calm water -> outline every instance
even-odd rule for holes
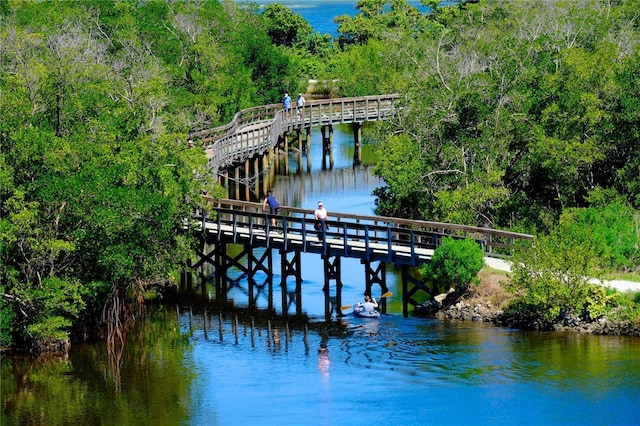
[[[215,310],[191,314],[172,309],[139,322],[122,353],[107,354],[104,345],[76,346],[66,362],[2,362],[2,425],[44,424],[161,425],[335,425],[346,421],[350,424],[419,425],[437,424],[458,425],[631,425],[638,424],[637,408],[640,401],[639,339],[548,333],[529,333],[471,323],[448,323],[390,315],[377,320],[360,320],[348,317],[340,323],[285,324],[272,320],[216,314]]]
[[[122,350],[108,353],[104,344],[74,346],[68,359],[60,361],[2,359],[2,425],[49,425],[84,424],[117,425],[333,425],[338,423],[399,425],[456,424],[493,425],[640,425],[640,338],[526,332],[493,327],[480,323],[454,323],[402,317],[398,284],[391,266],[386,277],[394,294],[389,300],[389,314],[376,321],[347,317],[327,323],[323,320],[322,265],[318,257],[303,257],[303,308],[310,321],[290,320],[287,324],[276,316],[240,309],[247,304],[246,280],[239,279],[228,295],[239,309],[223,310],[202,295],[194,295],[178,304],[165,306],[139,320]],[[280,198],[307,207],[322,198],[331,210],[371,213],[373,199],[369,192],[380,183],[362,169],[351,169],[350,129],[337,128],[333,138],[337,152],[334,172],[316,171],[278,178],[274,187]],[[344,304],[360,301],[364,284],[363,265],[343,259]],[[258,307],[267,308],[269,291],[266,286],[257,293]],[[282,310],[279,285],[273,285],[273,304],[277,312]],[[312,140],[312,158],[319,163],[318,143]],[[329,174],[355,176],[353,180],[327,178]]]
[[[376,321],[348,317],[326,324],[323,319],[323,267],[318,257],[303,257],[303,306],[310,322],[284,322],[275,317],[242,309],[223,310],[202,296],[160,308],[137,322],[123,349],[110,353],[103,344],[74,346],[67,360],[1,359],[2,404],[0,425],[333,425],[337,424],[440,425],[631,425],[640,424],[640,338],[526,332],[493,327],[480,323],[454,323],[402,317],[396,273],[389,266],[386,280],[394,296],[388,300],[389,314]],[[352,169],[352,139],[349,128],[338,127],[334,133],[335,161],[333,172],[320,170],[319,131],[312,132],[312,171],[277,177],[273,190],[283,204],[312,208],[321,198],[329,210],[366,214],[374,212],[371,191],[382,183],[370,175],[368,167]],[[364,281],[362,264],[342,259],[343,303],[352,304],[361,299]],[[298,1],[299,6],[316,6],[312,16],[330,14],[355,2]],[[231,271],[232,278],[239,278],[229,295],[239,309],[247,305],[246,284],[239,271]],[[268,291],[264,287],[257,295],[258,307],[268,306]],[[273,300],[276,311],[282,311],[279,285],[274,285]],[[365,151],[365,165],[373,161],[369,151]]]
[[[597,425],[638,423],[637,409],[640,398],[639,341],[621,338],[527,333],[472,324],[444,324],[438,321],[407,319],[392,314],[377,321],[348,318],[339,326],[320,328],[308,331],[276,329],[270,333],[263,329],[261,335],[250,327],[240,327],[237,339],[232,331],[234,321],[223,322],[224,332],[205,335],[201,327],[191,333],[193,363],[199,377],[208,377],[197,386],[192,421],[196,424],[243,424],[332,425],[347,420],[351,424],[362,425],[374,422],[387,425],[462,424],[564,424]],[[214,330],[219,322],[215,318],[210,325]],[[182,328],[187,331],[186,318],[182,318]]]
[[[262,6],[272,3],[279,3],[284,5],[307,20],[315,32],[337,36],[337,25],[333,21],[334,17],[342,15],[349,15],[353,16],[357,11],[356,7],[357,1],[351,0],[290,0],[268,1],[262,1],[255,2]],[[422,5],[420,1],[410,0],[407,2],[424,13],[430,9]],[[446,1],[442,4],[451,3],[451,1]],[[241,3],[244,1],[236,1],[236,3]]]

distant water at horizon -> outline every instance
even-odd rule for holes
[[[354,16],[357,12],[356,5],[358,0],[275,0],[271,1],[267,0],[254,1],[262,8],[271,3],[278,3],[282,4],[304,18],[312,27],[314,31],[323,34],[331,34],[334,38],[338,36],[337,29],[338,25],[333,21],[336,16],[346,15]],[[430,9],[422,4],[420,0],[410,0],[407,2],[422,12],[426,12]],[[245,1],[235,1],[242,4]]]

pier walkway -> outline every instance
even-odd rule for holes
[[[206,151],[210,168],[215,176],[223,169],[244,163],[251,159],[265,156],[283,142],[283,135],[301,131],[313,127],[328,127],[338,124],[355,124],[355,144],[359,144],[359,127],[363,122],[384,120],[396,113],[395,106],[398,95],[393,94],[358,97],[315,100],[306,102],[299,116],[293,108],[288,114],[282,110],[281,104],[263,105],[243,110],[237,113],[231,122],[223,126],[190,133],[191,141],[199,141]]]
[[[373,285],[379,285],[381,294],[388,291],[386,283],[386,265],[391,264],[402,270],[404,315],[408,315],[409,306],[415,306],[419,303],[412,297],[419,291],[429,292],[422,282],[413,278],[409,270],[427,263],[443,238],[463,238],[475,240],[483,250],[487,258],[503,259],[511,257],[513,251],[531,244],[534,236],[479,227],[378,216],[367,216],[330,212],[327,220],[320,223],[321,227],[317,229],[313,210],[282,206],[275,227],[270,226],[272,216],[263,212],[261,203],[248,202],[226,199],[222,200],[208,199],[211,206],[209,213],[203,212],[190,224],[202,229],[203,243],[198,254],[199,261],[191,268],[202,270],[208,264],[215,270],[216,294],[225,294],[227,270],[232,267],[242,270],[247,276],[250,283],[256,281],[256,273],[263,272],[270,278],[273,274],[273,249],[280,253],[281,284],[285,289],[287,277],[294,276],[297,284],[296,293],[301,293],[302,274],[301,253],[316,253],[323,259],[325,266],[325,315],[328,319],[332,314],[330,300],[340,306],[342,284],[340,266],[340,258],[358,258],[365,268],[365,291],[371,292]],[[229,243],[243,246],[239,253],[235,250],[233,255],[226,249]],[[254,254],[256,248],[267,248],[261,258]],[[382,300],[383,313],[387,302]],[[335,292],[331,295],[332,282]]]
[[[408,316],[409,306],[417,306],[416,293],[425,292],[432,296],[431,291],[409,271],[428,262],[444,237],[473,239],[483,250],[487,259],[509,259],[514,250],[531,245],[534,236],[478,227],[377,216],[364,216],[332,212],[317,230],[313,211],[281,205],[281,215],[277,216],[278,226],[270,227],[271,217],[263,212],[261,203],[226,199],[220,200],[208,199],[210,208],[188,224],[202,230],[202,242],[196,264],[188,266],[200,271],[203,283],[210,274],[204,270],[212,267],[216,282],[216,297],[226,298],[227,271],[234,266],[246,274],[250,287],[256,284],[256,274],[265,273],[271,289],[273,273],[273,251],[279,251],[283,314],[287,316],[286,283],[288,277],[296,277],[295,299],[302,301],[302,274],[301,253],[318,254],[324,263],[325,318],[330,319],[334,305],[340,306],[342,287],[340,258],[358,258],[365,268],[365,292],[371,294],[373,285],[379,286],[381,295],[388,292],[386,281],[386,264],[402,269],[402,285],[403,315]],[[330,152],[332,125],[350,123],[354,130],[354,165],[358,163],[360,152],[360,130],[364,122],[390,119],[396,113],[397,94],[309,101],[298,115],[294,108],[289,112],[283,111],[280,104],[263,105],[238,112],[229,124],[212,129],[193,132],[190,136],[191,143],[198,142],[205,149],[211,171],[220,180],[228,181],[230,172],[236,176],[231,180],[241,182],[241,169],[247,184],[250,175],[263,176],[274,157],[274,151],[289,152],[289,136],[297,137],[299,152],[308,151],[309,132],[312,127],[322,127],[323,153]],[[254,292],[249,288],[249,306],[254,303]],[[243,247],[238,254],[238,248],[227,250],[230,243]],[[260,194],[259,177],[253,191]],[[382,311],[386,313],[386,299],[381,300]],[[256,248],[267,248],[259,255],[254,254]],[[302,308],[301,303],[296,307],[299,314]]]

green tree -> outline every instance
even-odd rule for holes
[[[335,17],[334,21],[338,24],[338,31],[339,35],[338,41],[341,46],[366,44],[371,39],[381,39],[390,33],[405,31],[411,29],[422,29],[426,22],[425,17],[414,7],[408,4],[406,0],[359,0],[356,5],[357,12],[355,16],[343,15]]]
[[[200,193],[218,194],[207,171],[204,151],[186,147],[186,132],[196,126],[211,124],[230,113],[220,106],[229,104],[234,113],[242,106],[248,106],[260,86],[251,79],[254,63],[234,60],[244,56],[243,46],[236,42],[251,25],[252,16],[238,12],[242,25],[235,29],[218,2],[209,1],[200,5],[163,2],[86,2],[78,3],[12,3],[0,32],[3,40],[1,91],[9,95],[0,97],[0,172],[2,203],[0,207],[2,310],[1,344],[25,342],[35,348],[67,345],[71,328],[94,323],[109,300],[140,301],[147,287],[168,282],[175,275],[182,261],[192,255],[195,238],[181,231],[192,210],[200,205]],[[274,71],[262,76],[264,86],[278,86],[289,74],[284,66],[276,76]],[[272,62],[266,46],[260,70],[269,69],[286,55],[278,54]],[[268,36],[255,28],[260,41],[253,49],[259,50]],[[226,32],[212,43],[222,27]]]
[[[296,62],[282,50],[272,44],[269,37],[265,34],[251,27],[245,27],[236,39],[238,55],[242,57],[242,63],[251,71],[251,79],[256,87],[256,97],[254,104],[265,104],[278,103],[285,92],[294,92],[301,89],[299,81],[295,71],[296,67]]]
[[[339,96],[363,96],[382,93],[396,93],[403,85],[400,71],[403,67],[402,63],[390,62],[388,56],[384,53],[389,47],[386,43],[376,40],[372,40],[366,44],[359,46],[351,46],[343,51],[336,60],[334,66],[334,73],[337,78],[336,91]]]
[[[604,272],[611,271],[622,271],[636,273],[640,272],[640,211],[634,209],[626,199],[616,193],[613,189],[605,190],[598,188],[588,194],[590,207],[565,209],[562,213],[560,223],[564,232],[575,241],[586,241],[592,238],[597,251],[597,255]]]
[[[262,14],[265,20],[266,26],[266,30],[274,45],[291,47],[303,45],[311,35],[313,31],[312,27],[304,18],[282,4],[278,3],[271,3],[266,5]]]
[[[410,211],[414,218],[461,222],[471,225],[520,228],[532,232],[544,232],[556,223],[564,207],[588,207],[590,192],[596,188],[613,189],[636,206],[638,180],[637,143],[638,139],[637,88],[631,76],[638,57],[635,42],[639,37],[630,6],[624,2],[611,6],[594,0],[583,4],[560,2],[467,3],[455,10],[435,7],[431,24],[420,31],[405,30],[402,42],[385,61],[393,64],[407,83],[400,87],[404,93],[397,118],[390,121],[378,135],[384,146],[385,164],[376,170],[388,185],[380,190],[380,213],[402,215]],[[392,140],[398,132],[410,136],[412,147],[401,147]],[[406,167],[406,176],[398,176],[407,158],[421,158],[421,166]],[[413,194],[410,210],[402,205],[409,190]],[[413,65],[405,69],[394,64],[402,60]],[[402,181],[413,183],[407,188],[395,184]]]
[[[434,293],[439,293],[454,288],[463,289],[474,283],[477,283],[477,275],[484,265],[484,253],[481,247],[474,241],[470,239],[456,239],[448,237],[443,239],[441,244],[436,248],[430,262],[424,265],[421,269],[423,276],[430,280],[434,288]]]
[[[51,424],[86,424],[95,421],[97,411],[105,424],[124,424],[151,425],[157,423],[159,417],[169,424],[180,424],[188,421],[194,378],[188,338],[181,330],[175,310],[155,312],[150,309],[148,315],[138,321],[129,334],[125,346],[114,349],[103,345],[86,345],[79,350],[71,352],[68,358],[62,362],[58,359],[22,357],[2,358],[0,377],[4,404],[2,415],[3,424],[29,424],[46,412],[46,423]],[[105,413],[109,413],[109,419],[104,419]],[[142,371],[145,379],[138,377]]]
[[[380,145],[378,155],[379,159],[374,168],[374,172],[385,177],[386,186],[375,190],[377,213],[382,215],[415,218],[421,217],[421,213],[428,208],[422,204],[431,198],[423,196],[425,191],[430,191],[430,187],[424,185],[422,179],[416,177],[422,172],[424,159],[419,155],[414,155],[418,150],[417,143],[405,134],[400,134],[386,140],[384,144]]]
[[[555,322],[568,318],[582,316],[596,316],[607,305],[607,297],[603,287],[590,281],[599,276],[601,269],[598,244],[600,239],[593,234],[591,229],[580,232],[579,238],[567,228],[571,226],[571,216],[567,216],[566,220],[552,230],[550,234],[538,237],[532,249],[519,251],[513,259],[513,275],[508,288],[517,296],[510,309],[516,312],[523,313],[537,320],[540,328],[548,328]]]
[[[620,70],[616,75],[618,88],[615,99],[615,107],[608,130],[610,139],[615,142],[608,145],[604,153],[606,160],[598,164],[598,173],[606,177],[602,184],[608,183],[620,193],[626,196],[634,208],[640,209],[640,155],[637,154],[640,150],[640,85],[637,84],[638,78],[637,70],[640,69],[640,54],[636,53],[623,57]],[[626,43],[632,43],[628,39]]]

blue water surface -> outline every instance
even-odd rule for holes
[[[346,15],[353,16],[359,11],[356,9],[357,1],[349,0],[342,1],[330,0],[296,0],[264,1],[265,0],[256,2],[263,7],[270,3],[278,3],[282,4],[301,16],[311,25],[314,31],[323,34],[329,34],[333,36],[337,36],[337,25],[333,21],[336,16]],[[422,12],[427,12],[429,8],[422,5],[420,1],[410,0],[407,3],[415,7]]]
[[[347,332],[333,337],[330,329],[288,330],[276,325],[277,341],[264,329],[259,333],[243,325],[234,339],[232,320],[222,322],[224,331],[205,338],[202,331],[192,333],[193,354],[199,377],[194,394],[192,424],[240,425],[245,424],[310,425],[333,425],[348,420],[351,425],[366,425],[374,421],[386,425],[552,425],[638,425],[637,410],[639,402],[640,341],[626,338],[527,332],[498,328],[476,323],[452,323],[387,315],[378,320],[347,318],[342,323]],[[219,325],[214,317],[209,327],[216,331]]]

